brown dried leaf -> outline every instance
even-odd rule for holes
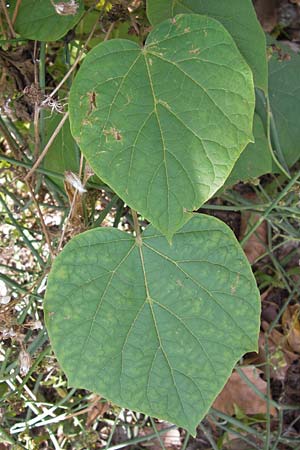
[[[265,220],[259,226],[254,233],[253,232],[246,242],[243,247],[245,253],[251,265],[255,263],[258,258],[265,253],[267,245],[267,224]],[[240,241],[252,227],[260,219],[260,215],[250,212],[243,212],[241,216]],[[256,195],[249,194],[244,196],[252,200],[254,204],[257,200]]]
[[[265,414],[267,411],[267,406],[266,401],[261,398],[241,378],[237,372],[233,372],[222,391],[214,402],[213,407],[225,413],[225,414],[234,415],[235,411],[235,405],[247,415]],[[267,394],[267,383],[258,375],[263,372],[257,369],[252,366],[248,366],[241,369],[248,378],[263,394]],[[271,414],[273,415],[277,414],[275,408],[271,407]]]
[[[278,0],[254,0],[254,7],[255,7],[258,18],[265,32],[271,32],[275,27],[277,23],[277,12]]]
[[[248,443],[241,439],[233,438],[230,441],[228,438],[229,443],[225,445],[224,450],[249,450],[250,448]],[[248,440],[249,441],[257,445],[257,446],[261,445],[261,441],[252,434],[249,434],[245,436]]]
[[[282,319],[282,324],[286,332],[287,341],[289,345],[293,352],[300,353],[300,304],[295,304],[297,305],[292,305],[287,308],[284,313]]]
[[[275,379],[283,381],[286,374],[288,368],[299,356],[291,351],[285,336],[277,330],[273,329],[268,338],[268,349],[269,355],[266,355],[265,348],[265,341],[266,337],[265,333],[261,332],[259,339],[259,353],[261,357],[260,363],[266,364],[269,359],[270,363],[271,377]],[[269,324],[263,320],[262,327],[265,332],[269,330]]]
[[[31,358],[29,353],[22,349],[19,355],[20,372],[21,376],[26,376],[30,369],[31,365]]]
[[[95,420],[99,417],[102,417],[109,408],[109,403],[105,401],[105,402],[101,400],[101,396],[95,395],[93,395],[91,399],[92,402],[90,406],[88,411],[86,423],[86,427],[90,427]]]
[[[161,435],[160,438],[165,448],[171,450],[180,449],[182,445],[180,437],[180,433],[178,429],[174,428]],[[158,439],[153,439],[150,441],[146,442],[140,445],[147,447],[147,449],[156,450],[161,450],[162,447]],[[154,433],[153,428],[145,428],[140,431],[140,435],[143,436],[149,435]],[[160,423],[156,423],[156,429],[159,431],[171,425],[165,421]]]

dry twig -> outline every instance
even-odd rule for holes
[[[10,32],[11,38],[15,38],[16,36],[11,20],[9,16],[5,2],[5,0],[1,0],[1,4],[3,12],[5,16],[8,26]]]
[[[68,117],[70,112],[66,112],[48,142],[38,158],[26,176],[24,180],[26,181],[29,179],[40,164],[43,159],[51,146],[56,137],[57,136]]]

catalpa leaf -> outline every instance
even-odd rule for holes
[[[189,211],[197,209],[221,187],[242,150],[252,139],[252,127],[254,108],[254,89],[251,71],[240,54],[231,36],[221,24],[213,19],[197,15],[179,15],[174,19],[165,21],[153,30],[148,37],[144,48],[140,48],[136,43],[124,40],[114,40],[99,44],[86,57],[72,86],[70,97],[70,113],[71,131],[96,174],[103,180],[131,207],[138,211],[169,238],[190,218]]]
[[[229,1],[219,0],[147,0],[147,15],[152,25],[156,25],[167,18],[171,18],[180,13],[195,13],[209,16],[214,18],[221,22],[230,33],[234,39],[239,49],[252,70],[254,75],[255,85],[261,89],[267,94],[268,86],[268,72],[266,52],[266,40],[264,32],[259,23],[251,0],[231,0]]]
[[[71,29],[75,26],[81,17],[84,11],[83,0],[68,0],[64,1],[52,0],[22,0],[20,3],[14,29],[23,37],[30,39],[42,41],[55,41],[62,37]],[[9,0],[11,12],[13,11],[16,4],[16,0]]]
[[[260,298],[250,266],[240,246],[230,229],[216,218],[196,214],[173,238],[172,245],[150,225],[143,234],[141,242],[130,235],[113,228],[102,228],[88,231],[72,239],[56,259],[49,278],[45,302],[45,319],[54,350],[71,386],[91,390],[119,405],[167,420],[185,428],[194,434],[197,426],[224,385],[238,359],[246,352],[257,350],[260,310]]]

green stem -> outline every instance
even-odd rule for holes
[[[0,160],[6,161],[14,165],[21,167],[29,168],[29,170],[32,166],[32,163],[29,163],[12,158],[4,155],[0,155]],[[64,181],[65,178],[64,175],[57,172],[46,169],[39,167],[34,170],[35,171],[45,175],[51,177]],[[88,181],[86,185],[87,187],[95,189],[101,190],[105,189],[106,192],[112,192],[110,188],[106,185],[102,184],[103,185],[100,185],[96,183]]]
[[[45,89],[46,85],[45,80],[46,76],[45,71],[46,47],[46,43],[41,41],[40,46],[39,67],[39,84],[42,94],[45,94]],[[41,148],[44,148],[45,144],[45,111],[42,107],[39,113],[39,124],[40,140]]]
[[[263,222],[268,216],[270,213],[278,204],[284,197],[286,194],[294,185],[298,180],[300,176],[300,172],[299,170],[296,174],[290,181],[278,196],[271,204],[266,210],[262,216],[259,219],[250,229],[243,238],[240,243],[242,247],[249,238],[257,229]]]
[[[275,163],[286,176],[290,179],[290,174],[280,144],[276,126],[272,113],[270,105],[269,97],[264,95],[263,92],[258,89],[256,91],[258,97],[266,110],[266,125],[267,139],[270,152],[273,159]]]
[[[31,293],[17,283],[9,277],[7,275],[3,274],[0,273],[0,280],[4,281],[7,285],[21,293],[21,294],[30,295],[38,299],[42,299],[42,297],[38,294]]]
[[[120,198],[117,202],[117,208],[115,218],[113,225],[114,228],[117,228],[118,226],[123,213],[124,203]]]
[[[161,435],[172,429],[177,428],[175,427],[177,426],[173,425],[171,426],[166,428],[162,430],[157,431],[157,433],[155,433],[142,437],[138,437],[134,439],[120,443],[121,444],[114,445],[105,449],[106,450],[117,450],[128,446],[132,446],[133,444],[137,444],[139,443],[148,441],[152,439],[157,438],[157,434]]]
[[[117,195],[114,195],[110,201],[107,205],[101,212],[98,217],[93,223],[90,228],[94,228],[100,226],[107,215],[111,210],[113,207],[117,202],[119,198]]]
[[[199,427],[202,431],[204,435],[209,442],[213,450],[219,450],[218,447],[210,433],[202,423],[201,424],[200,422]]]
[[[252,428],[244,423],[222,412],[215,409],[216,408],[211,408],[210,410],[210,414],[213,413],[213,414],[221,419],[226,421],[250,434],[254,435],[258,438],[263,442],[264,440],[264,436],[253,428]]]
[[[0,115],[0,131],[7,142],[7,143],[9,147],[13,153],[15,157],[18,157],[19,155],[19,148],[17,144],[13,138],[4,121]]]
[[[150,417],[150,419],[152,427],[153,428],[156,435],[157,439],[159,442],[162,449],[162,450],[166,450],[166,448],[163,441],[158,433],[158,431],[155,423],[152,417]]]
[[[38,252],[34,247],[32,243],[27,237],[24,233],[17,220],[16,220],[4,201],[0,195],[0,201],[10,219],[14,224],[15,228],[18,230],[27,246],[28,246],[32,253],[36,258],[41,267],[45,267],[45,263],[41,257]]]

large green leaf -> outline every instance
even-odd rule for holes
[[[72,86],[70,97],[70,111],[71,131],[96,174],[133,208],[143,214],[157,228],[170,237],[191,217],[187,212],[199,208],[224,182],[241,152],[252,137],[252,126],[254,107],[254,91],[251,71],[237,49],[231,37],[222,25],[215,20],[198,15],[180,15],[174,19],[165,21],[150,33],[143,50],[135,43],[124,40],[113,40],[98,45],[87,55]]]
[[[225,224],[210,216],[196,215],[174,236],[172,245],[150,225],[143,234],[141,246],[131,235],[112,228],[101,228],[86,232],[73,238],[56,259],[49,277],[45,303],[45,319],[54,350],[71,386],[89,389],[122,406],[173,422],[193,433],[228,378],[236,362],[246,351],[256,351],[259,327],[260,299],[251,268],[232,232]]]
[[[84,10],[83,1],[81,0],[76,0],[76,2],[79,6],[75,15],[59,15],[50,0],[22,0],[19,9],[15,25],[15,30],[23,37],[30,39],[42,41],[53,41],[57,40],[66,34],[69,30],[73,28],[82,16]],[[9,0],[12,12],[17,0]],[[54,4],[63,3],[56,0],[54,0]],[[70,1],[66,0],[67,5]]]
[[[232,0],[228,1],[220,0],[147,0],[147,14],[150,21],[153,25],[157,24],[168,18],[174,17],[177,13],[196,13],[206,15],[214,18],[221,22],[231,34],[242,54],[251,68],[254,74],[254,79],[256,86],[260,88],[267,94],[268,78],[268,74],[266,54],[266,42],[264,33],[257,19],[253,5],[251,0]]]
[[[79,150],[70,130],[69,120],[67,119],[60,131],[54,140],[43,161],[43,167],[50,170],[63,174],[66,171],[72,171],[77,174],[79,170]],[[59,124],[63,116],[54,113],[52,116],[45,120],[45,125],[46,129],[45,138],[47,143]],[[63,182],[58,182],[56,178],[52,180],[63,188]]]
[[[255,142],[249,144],[242,153],[236,163],[230,175],[224,184],[228,185],[232,185],[239,181],[247,181],[265,174],[272,172],[273,166],[273,160],[262,121],[259,115],[255,112],[253,127],[253,131]]]
[[[269,62],[269,96],[271,111],[274,119],[272,132],[275,148],[279,144],[283,155],[288,166],[292,166],[300,157],[300,128],[299,124],[300,110],[300,56],[291,51],[288,47],[281,44],[282,52],[274,51]],[[285,53],[285,58],[282,57]]]

